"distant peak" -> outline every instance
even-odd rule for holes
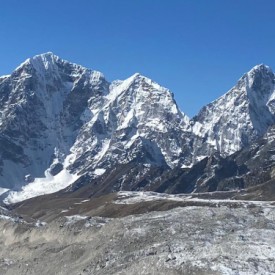
[[[131,81],[142,80],[146,80],[144,81],[148,82],[152,83],[153,82],[152,79],[149,78],[139,73],[136,73],[132,75],[132,77],[131,75],[129,79],[133,80]]]
[[[49,51],[50,52],[43,53],[40,55],[49,56],[56,56],[53,52]]]
[[[58,57],[52,52],[47,52],[45,53],[39,54],[34,56],[33,58],[46,57],[54,57],[52,56]]]
[[[137,72],[138,73],[136,73],[131,77],[135,78],[139,78],[137,77],[143,76],[141,74]]]
[[[271,73],[269,72],[273,73],[272,69],[268,66],[264,64],[260,64],[255,66],[249,71],[249,73],[256,72],[264,72]]]
[[[29,58],[19,65],[16,69],[17,70],[23,67],[31,65],[36,68],[40,67],[41,66],[47,67],[50,65],[48,64],[53,64],[57,61],[61,59],[60,58],[52,53],[53,52],[48,52],[40,54],[39,54]]]
[[[134,74],[128,78],[129,80],[134,81],[142,77],[143,77],[140,73],[136,73]]]
[[[54,62],[60,59],[57,55],[55,55],[51,52],[47,52],[45,53],[41,53],[43,54],[36,55],[29,60],[40,61],[44,62],[42,63],[49,62]]]
[[[259,79],[262,79],[262,81],[267,81],[267,79],[272,80],[272,82],[274,78],[274,74],[271,68],[268,66],[264,64],[260,64],[255,66],[240,79],[247,79],[249,86],[252,86],[256,78],[259,83]]]

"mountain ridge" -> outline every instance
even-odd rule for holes
[[[26,60],[10,75],[0,79],[0,148],[2,148],[0,166],[0,187],[6,202],[14,202],[34,196],[55,192],[69,186],[81,186],[100,178],[106,173],[115,174],[116,168],[121,166],[127,174],[122,174],[115,185],[106,188],[110,191],[117,191],[121,189],[150,187],[152,172],[157,170],[161,178],[162,171],[180,167],[190,167],[204,158],[210,156],[216,152],[225,157],[248,145],[266,133],[267,129],[275,122],[274,91],[274,74],[268,66],[257,65],[240,79],[235,87],[215,101],[205,106],[194,118],[190,119],[178,107],[172,92],[148,78],[137,73],[124,80],[108,82],[102,73],[68,62],[49,52]],[[147,177],[146,182],[137,184],[139,180]],[[136,169],[130,163],[136,163]]]

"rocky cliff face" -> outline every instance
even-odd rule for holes
[[[63,60],[51,53],[46,53],[29,59],[19,66],[11,75],[0,78],[0,193],[7,203],[14,202],[42,194],[55,192],[64,188],[75,190],[81,186],[92,183],[90,187],[103,193],[121,190],[157,190],[160,185],[156,184],[156,178],[162,182],[164,173],[172,169],[190,169],[194,165],[201,165],[200,160],[207,157],[213,160],[212,154],[216,154],[217,158],[225,157],[249,145],[258,138],[264,135],[275,120],[275,110],[274,75],[269,67],[262,65],[256,66],[239,80],[238,84],[222,97],[203,108],[199,114],[191,120],[179,110],[171,92],[143,75],[136,74],[125,80],[109,83],[101,73]]]
[[[250,145],[231,155],[223,157],[216,153],[203,159],[195,164],[189,169],[180,169],[177,167],[169,171],[165,171],[161,177],[155,179],[151,184],[155,186],[155,190],[159,192],[172,193],[182,193],[224,191],[230,191],[251,188],[255,188],[255,192],[258,193],[257,199],[267,199],[273,196],[274,192],[275,170],[275,129],[273,125],[263,137],[254,142]],[[262,196],[262,191],[269,188],[272,193]],[[262,189],[256,190],[256,187],[262,185]]]

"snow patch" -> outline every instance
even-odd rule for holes
[[[96,169],[95,169],[93,173],[98,176],[103,175],[105,173],[106,169],[98,168]]]
[[[178,201],[185,202],[183,201],[201,202],[205,202],[212,203],[216,205],[220,203],[224,204],[228,204],[237,203],[243,206],[243,207],[255,205],[265,207],[269,209],[275,209],[275,206],[271,205],[269,201],[250,201],[242,200],[220,199],[202,199],[198,198],[185,194],[171,194],[151,192],[131,191],[119,191],[118,194],[118,198],[113,202],[116,204],[132,204],[150,201],[165,200]],[[265,212],[265,215],[271,215],[270,212]],[[272,211],[272,220],[275,216]],[[215,193],[217,192],[212,192]]]
[[[46,222],[42,222],[39,220],[37,220],[35,224],[36,227],[43,227],[47,225],[47,223]]]
[[[11,189],[3,188],[0,187],[0,195],[1,195],[9,191]]]
[[[85,216],[77,215],[73,215],[71,216],[65,216],[65,217],[67,221],[66,220],[65,225],[71,225],[77,222],[83,220],[85,220],[89,217]]]
[[[35,178],[34,181],[22,187],[22,190],[18,191],[10,191],[8,195],[3,201],[7,204],[15,203],[34,197],[54,193],[69,186],[79,178],[79,176],[75,174],[71,174],[66,168],[71,162],[75,157],[74,155],[70,155],[65,159],[64,164],[65,168],[59,173],[55,176],[52,176],[48,170],[45,171],[45,178]]]

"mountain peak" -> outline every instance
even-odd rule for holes
[[[255,66],[250,70],[253,71],[257,71],[255,70],[260,71],[258,70],[263,71],[272,71],[272,70],[269,66],[262,63],[260,64],[259,64]]]
[[[44,67],[46,69],[50,68],[50,64],[52,64],[51,66],[56,63],[58,60],[62,60],[57,56],[55,55],[51,52],[46,52],[48,53],[39,54],[27,59],[16,68],[15,71],[19,70],[25,67],[31,66],[37,69],[40,69],[41,71],[41,67]]]
[[[59,57],[51,52],[48,52],[40,54],[34,56],[31,58],[29,59],[34,60],[51,61],[55,61],[61,58],[59,58]]]
[[[151,81],[152,83],[152,80],[144,76],[139,73],[136,73],[134,74],[127,79],[127,81],[131,82],[132,83],[139,82],[143,80]]]
[[[30,59],[30,64],[31,62],[33,66],[37,68],[42,66],[43,67],[47,70],[47,69],[52,68],[53,70],[53,68],[58,61],[61,60],[58,56],[54,55],[52,52],[48,52],[43,54],[37,55],[35,56]]]
[[[50,71],[54,71],[58,70],[58,64],[63,66],[68,65],[77,69],[77,70],[81,69],[82,70],[86,70],[93,71],[87,68],[77,64],[68,61],[63,59],[51,52],[47,52],[45,53],[39,54],[27,59],[15,69],[15,71],[19,70],[25,67],[31,67],[38,71],[42,73],[49,70]]]
[[[273,77],[274,74],[271,68],[268,66],[264,64],[260,64],[255,66],[247,73],[248,78],[249,77],[255,78],[253,77],[260,75],[264,75],[262,76],[268,75],[272,77]]]
[[[143,75],[139,73],[135,73],[127,79],[125,80],[129,83],[134,84],[140,84],[141,86],[146,85],[152,86],[153,90],[157,90],[163,92],[167,92],[172,95],[173,98],[173,93],[168,89],[162,86],[156,82],[154,81],[150,78]]]
[[[131,76],[134,78],[138,78],[143,76],[138,72],[137,72]]]
[[[272,70],[269,66],[263,64],[259,64],[259,65],[254,66],[244,77],[246,84],[250,88],[247,92],[251,93],[251,89],[254,93],[259,94],[268,94],[273,93],[274,79],[274,74]]]

